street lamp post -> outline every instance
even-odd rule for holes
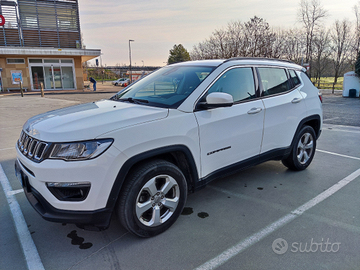
[[[131,61],[131,49],[130,42],[134,42],[134,40],[129,40],[129,53],[130,67],[129,65],[130,73],[130,85],[132,82],[132,76]]]

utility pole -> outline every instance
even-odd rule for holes
[[[129,40],[129,54],[130,66],[129,65],[130,73],[130,85],[132,82],[132,76],[131,61],[131,44],[130,46],[131,43],[130,42],[134,42],[134,40]]]

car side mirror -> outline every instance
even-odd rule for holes
[[[213,92],[206,96],[206,102],[200,102],[199,104],[201,109],[209,109],[223,107],[230,107],[232,106],[234,102],[233,100],[233,96],[227,93],[221,92]]]

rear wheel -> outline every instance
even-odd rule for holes
[[[168,229],[177,219],[181,213],[185,204],[187,196],[187,184],[184,176],[178,167],[171,163],[163,160],[154,160],[140,165],[134,168],[127,179],[122,190],[118,203],[118,216],[122,225],[132,233],[141,237],[150,237],[161,233]]]
[[[292,147],[292,150],[290,154],[286,159],[282,160],[282,163],[287,167],[292,170],[298,171],[306,169],[311,163],[315,153],[316,147],[316,135],[314,129],[310,126],[305,126],[301,128],[301,129],[297,135],[296,135],[294,143]]]

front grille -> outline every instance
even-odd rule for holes
[[[23,131],[22,131],[19,139],[17,144],[20,151],[25,156],[31,160],[38,162],[42,161],[47,150],[49,145],[48,143],[40,141],[28,135]]]

